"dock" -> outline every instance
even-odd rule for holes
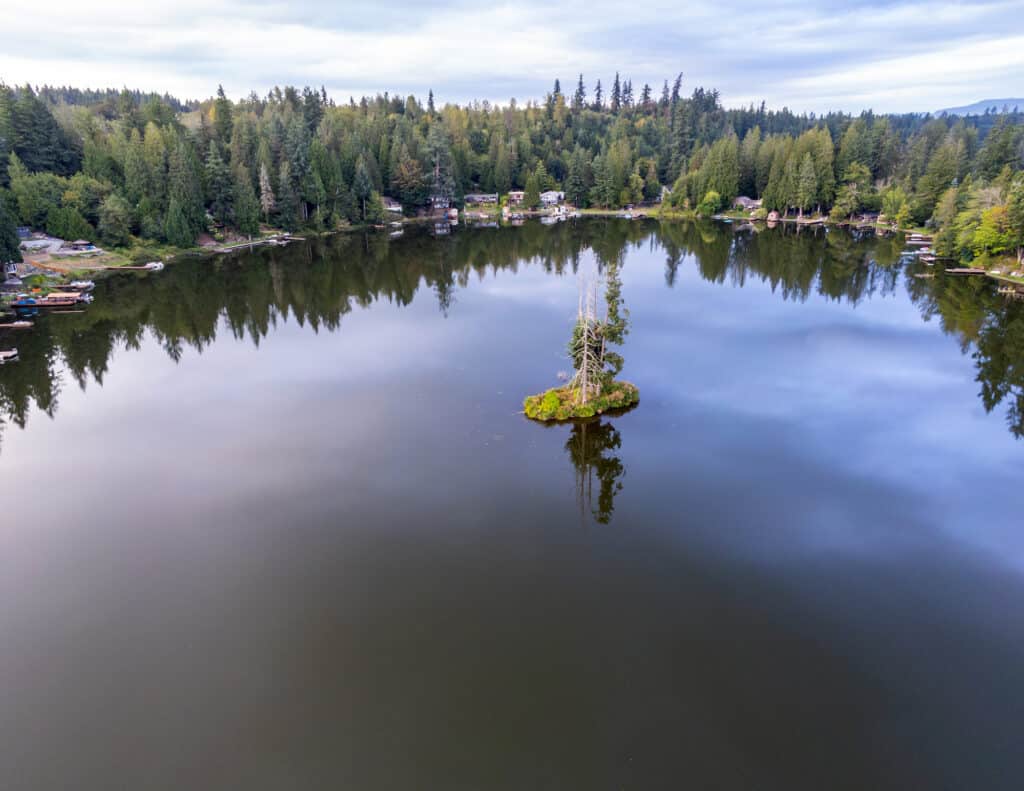
[[[16,320],[18,321],[0,323],[0,331],[7,330],[22,330],[31,329],[33,326],[33,322],[25,320]]]
[[[965,268],[950,268],[945,270],[945,274],[960,275],[983,275],[987,274],[986,270],[979,268]]]

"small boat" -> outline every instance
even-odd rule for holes
[[[0,330],[23,330],[33,328],[33,322],[25,320],[16,320],[16,321],[4,323],[0,323]]]
[[[0,350],[0,364],[17,361],[18,357],[18,349],[11,349],[9,350]]]
[[[33,309],[43,307],[68,307],[83,303],[87,303],[92,301],[91,295],[78,292],[58,292],[37,298],[26,294],[19,294],[17,299],[10,304],[16,309],[21,308]]]
[[[160,261],[153,261],[145,264],[143,268],[150,271],[162,271],[164,268],[164,263]]]
[[[87,292],[93,290],[95,283],[90,280],[87,281],[78,280],[65,284],[58,284],[51,287],[61,291],[68,291]]]

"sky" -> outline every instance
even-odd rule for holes
[[[683,72],[685,92],[698,85],[718,89],[727,108],[765,100],[770,107],[822,113],[832,110],[931,111],[983,99],[1024,96],[1024,0],[996,0],[976,3],[833,0],[750,3],[576,0],[495,2],[396,0],[378,4],[330,0],[177,0],[173,3],[118,0],[0,1],[0,15],[5,31],[0,49],[0,82],[130,88],[172,93],[182,99],[210,97],[220,83],[233,98],[287,84],[323,86],[336,101],[385,91],[423,96],[432,88],[439,103],[484,99],[502,103],[543,98],[557,76],[568,93],[581,72],[590,93],[598,77],[607,88],[617,70],[638,89],[648,81],[658,94],[663,81]]]

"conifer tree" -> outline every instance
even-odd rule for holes
[[[577,112],[581,111],[584,107],[586,102],[586,91],[582,73],[580,73],[576,90],[573,97],[572,109]]]
[[[259,233],[259,217],[261,209],[249,174],[243,165],[239,165],[235,172],[233,188],[233,215],[235,227],[242,233],[251,236]]]
[[[259,182],[260,190],[259,201],[261,210],[265,221],[269,222],[270,215],[276,208],[276,201],[270,178],[269,172],[266,163],[261,163],[260,168]]]
[[[210,146],[205,166],[206,193],[211,213],[218,222],[225,223],[230,219],[233,189],[231,175],[227,165],[221,156],[219,144],[215,141]]]
[[[0,264],[21,262],[20,242],[17,235],[15,219],[12,211],[8,206],[8,197],[4,194],[4,190],[0,189]]]

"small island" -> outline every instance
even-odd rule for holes
[[[601,414],[634,406],[639,400],[639,390],[634,384],[616,379],[624,364],[622,355],[612,350],[611,346],[621,346],[628,331],[628,310],[623,308],[618,260],[607,264],[605,275],[605,314],[603,319],[598,318],[597,301],[597,284],[581,280],[577,318],[568,347],[568,353],[573,362],[574,373],[567,384],[527,397],[524,401],[524,412],[528,418],[540,421],[566,421],[592,418]]]

